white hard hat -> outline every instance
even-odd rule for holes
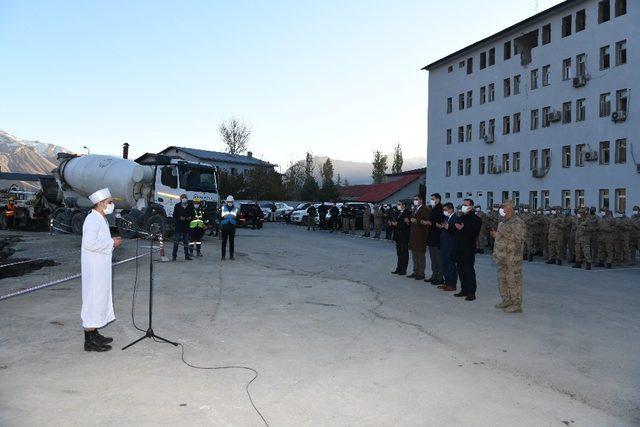
[[[234,199],[232,195],[230,195],[226,198],[226,202],[234,202]]]
[[[111,198],[111,194],[108,188],[104,188],[102,189],[97,191],[90,195],[89,198],[90,200],[94,205],[106,199]]]

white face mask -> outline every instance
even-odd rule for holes
[[[461,209],[462,213],[468,213],[471,209],[471,207],[466,205],[463,205]]]
[[[437,203],[436,202],[435,200],[430,200],[430,203],[431,207],[435,207]]]
[[[112,214],[115,208],[114,202],[113,204],[112,202],[108,204],[107,205],[104,210],[104,213],[107,215]]]
[[[525,208],[523,210],[524,213],[527,213],[529,210]]]
[[[187,200],[186,198],[182,198],[181,201],[182,204],[185,205],[187,204]]]
[[[194,208],[197,209],[200,207],[200,204],[196,204],[198,203],[194,204]]]
[[[417,207],[418,205],[419,207],[419,200],[414,200],[413,203],[413,205]]]
[[[553,215],[555,215],[557,212],[554,210],[552,210],[551,213]]]
[[[446,217],[450,217],[452,216],[452,212],[446,211],[444,211],[444,213]]]
[[[226,203],[228,207],[232,207],[233,206],[233,202],[228,202]]]
[[[504,209],[502,208],[499,209],[499,214],[501,217],[505,217],[506,214],[505,213]]]
[[[634,210],[633,213],[635,215],[640,213],[640,211],[636,210]]]
[[[396,206],[398,210],[402,210],[402,206],[400,205],[398,205]]]

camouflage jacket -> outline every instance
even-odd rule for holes
[[[578,220],[576,226],[576,239],[583,238],[590,238],[594,232],[598,230],[598,218],[594,215],[586,215]]]
[[[630,218],[629,218],[625,216],[624,217],[615,219],[615,231],[619,234],[623,234],[628,238],[630,233],[632,233],[634,227],[632,222]]]
[[[499,264],[504,264],[513,265],[521,263],[526,232],[526,226],[523,220],[519,216],[515,215],[510,218],[502,222],[498,225],[497,234],[495,239],[493,257],[494,261]]]
[[[554,238],[558,239],[562,238],[565,227],[565,223],[564,218],[560,216],[555,215],[553,216],[544,217],[548,225],[548,231],[550,238]]]
[[[634,214],[630,219],[632,223],[634,228],[633,227],[632,235],[637,238],[640,237],[640,214]]]
[[[598,240],[603,241],[611,241],[615,238],[613,234],[616,228],[616,220],[611,216],[605,216],[602,218],[598,219]]]

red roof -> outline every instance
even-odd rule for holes
[[[366,202],[372,202],[374,203],[382,201],[388,198],[405,187],[409,185],[423,176],[422,172],[417,174],[405,175],[396,180],[380,184],[360,185],[354,185],[339,188],[339,193],[341,198],[349,201]]]

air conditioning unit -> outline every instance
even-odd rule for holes
[[[598,153],[595,151],[590,151],[585,153],[585,160],[588,161],[597,161],[598,159]]]
[[[484,136],[483,139],[485,143],[493,143],[494,141],[494,136],[490,134]]]
[[[575,88],[579,88],[585,86],[587,83],[588,79],[586,75],[580,75],[578,76],[573,78],[573,87]]]
[[[543,178],[546,174],[547,171],[543,168],[536,168],[532,170],[532,176],[535,178]]]
[[[627,115],[626,111],[622,110],[618,111],[616,111],[612,113],[612,121],[616,123],[625,121],[627,117]]]
[[[562,118],[562,113],[559,111],[553,111],[549,113],[548,112],[547,118],[549,122],[557,122],[561,120]]]

